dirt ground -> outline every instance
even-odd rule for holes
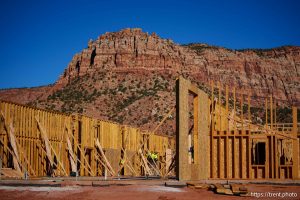
[[[206,199],[210,200],[221,199],[225,200],[234,199],[300,199],[300,186],[270,185],[256,185],[252,184],[246,186],[252,196],[244,197],[215,194],[214,192],[203,189],[180,188],[166,187],[162,185],[153,185],[133,184],[131,185],[112,185],[103,187],[87,186],[73,186],[51,187],[44,186],[40,187],[32,186],[0,186],[0,200],[18,200],[16,199],[27,200],[37,199],[41,200],[45,199],[66,200],[80,200],[84,199],[89,200],[97,199],[118,200],[136,200],[140,199],[145,200],[193,200]],[[268,195],[277,195],[277,197],[262,198],[261,195]],[[279,198],[279,192],[281,196]],[[286,196],[290,195],[290,197]]]

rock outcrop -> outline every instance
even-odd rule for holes
[[[9,101],[7,102],[12,102],[20,104],[27,104],[31,102],[35,101],[40,98],[44,96],[46,96],[50,94],[49,91],[51,91],[52,87],[53,86],[40,86],[42,87],[26,88],[22,88],[6,89],[0,90],[0,100]]]
[[[224,84],[235,85],[240,88],[250,89],[254,96],[266,96],[272,94],[277,100],[287,101],[291,104],[299,104],[300,94],[300,47],[296,47],[288,46],[266,50],[232,50],[219,47],[214,47],[203,44],[194,44],[182,46],[174,43],[168,39],[161,39],[154,33],[150,34],[142,32],[141,29],[126,29],[113,33],[106,33],[94,41],[90,40],[87,48],[80,53],[75,55],[66,70],[57,82],[57,84],[64,85],[76,77],[103,69],[109,69],[113,71],[129,71],[127,72],[148,71],[165,72],[175,74],[186,74],[193,77],[198,81],[206,84],[211,80],[220,81]]]
[[[171,40],[158,37],[155,33],[150,34],[143,32],[140,28],[122,30],[118,32],[106,33],[100,36],[95,41],[90,40],[86,49],[75,55],[55,84],[46,87],[26,89],[0,90],[0,99],[7,100],[53,110],[72,113],[77,112],[90,116],[140,127],[146,129],[153,129],[171,108],[175,106],[175,80],[180,75],[185,76],[203,88],[208,88],[211,80],[219,81],[223,84],[234,85],[241,91],[252,94],[258,103],[261,97],[272,95],[279,103],[286,105],[300,105],[300,47],[288,46],[265,50],[252,49],[244,50],[234,50],[201,44],[178,45]],[[173,114],[161,128],[165,133],[174,134],[175,128],[175,115]]]

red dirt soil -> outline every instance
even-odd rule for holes
[[[97,199],[103,199],[112,200],[116,199],[129,200],[135,200],[139,199],[148,200],[179,200],[214,199],[224,199],[222,200],[231,199],[260,199],[253,196],[245,197],[231,196],[216,194],[211,191],[208,191],[204,189],[178,188],[174,188],[156,185],[124,185],[120,186],[114,185],[106,187],[78,186],[54,187],[32,187],[24,186],[20,187],[4,186],[0,186],[0,200],[10,200],[23,199],[21,200],[43,199],[80,200],[84,199],[88,200]],[[256,185],[252,184],[246,186],[249,192],[266,192],[279,193],[277,192],[286,193],[296,193],[297,196],[292,198],[284,198],[272,197],[268,199],[300,199],[300,186],[270,185]],[[260,198],[264,200],[269,198]]]

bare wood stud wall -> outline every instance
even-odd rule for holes
[[[177,83],[177,155],[177,177],[179,180],[208,179],[299,179],[299,140],[297,112],[297,108],[293,106],[293,123],[281,126],[293,126],[288,129],[278,128],[278,123],[276,117],[276,104],[274,104],[272,96],[265,98],[265,118],[264,125],[252,122],[255,116],[251,117],[251,97],[249,92],[245,101],[245,92],[237,92],[234,86],[231,94],[229,94],[229,88],[225,85],[225,107],[222,103],[222,87],[220,83],[217,84],[217,98],[215,98],[215,88],[213,80],[211,83],[211,97],[198,95],[201,94],[191,82],[180,77]],[[198,127],[198,146],[194,145],[194,151],[197,152],[197,158],[202,158],[197,170],[204,173],[200,176],[196,176],[191,167],[187,163],[187,158],[189,146],[187,142],[188,118],[188,102],[187,97],[188,93],[195,91],[199,102],[195,105],[199,107],[199,114],[195,119],[200,121],[194,121],[194,125],[200,123]],[[232,96],[232,112],[229,111],[229,96]],[[210,108],[209,112],[205,112],[203,107]],[[200,106],[204,102],[210,106]]]
[[[159,158],[156,171],[160,174],[164,174],[166,169],[166,162],[165,161],[167,149],[169,154],[175,151],[175,139],[169,137],[141,131],[139,129],[125,126],[127,140],[122,140],[122,136],[124,127],[118,124],[94,119],[86,116],[74,115],[69,115],[36,109],[22,105],[0,101],[0,156],[5,168],[20,169],[21,173],[28,172],[30,176],[68,176],[75,171],[81,176],[103,176],[106,168],[112,173],[107,174],[117,176],[118,170],[122,162],[122,147],[126,147],[126,152],[132,156],[130,160],[128,160],[124,171],[119,171],[119,175],[132,175],[137,176],[144,175],[138,150],[141,144],[145,142],[142,136],[146,134],[151,135],[151,139],[147,138],[149,145],[146,151],[153,152],[158,152]],[[14,148],[10,147],[15,140]],[[9,135],[11,135],[12,140],[9,140]],[[146,156],[145,150],[142,156]]]
[[[218,81],[215,93],[215,83],[211,80],[211,87],[210,96],[186,79],[180,77],[176,84],[177,93],[176,100],[176,138],[155,134],[158,128],[174,110],[173,107],[153,131],[143,131],[139,129],[75,114],[70,115],[37,109],[22,105],[0,101],[0,155],[4,168],[12,168],[22,174],[26,172],[33,176],[68,176],[77,172],[80,176],[102,176],[106,173],[110,176],[127,175],[135,176],[146,175],[157,175],[165,177],[170,174],[175,162],[177,179],[183,180],[232,179],[299,179],[300,170],[299,165],[299,125],[297,117],[297,107],[292,108],[293,122],[286,124],[278,122],[276,111],[277,105],[272,96],[265,99],[265,120],[260,124],[254,122],[254,117],[251,112],[251,94],[237,91],[235,87],[231,89],[227,86],[223,86]],[[153,162],[149,159],[148,153],[158,153],[158,162]],[[192,112],[193,121],[189,119]],[[193,108],[191,113],[189,106]]]

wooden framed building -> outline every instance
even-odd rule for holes
[[[131,127],[76,114],[71,115],[43,110],[8,102],[0,101],[0,156],[3,170],[12,169],[19,178],[27,173],[30,177],[51,176],[111,176],[137,176],[154,175],[164,177],[169,176],[175,164],[177,180],[207,180],[211,179],[224,180],[247,180],[260,179],[264,180],[293,179],[299,179],[299,126],[296,107],[292,108],[293,121],[289,124],[276,121],[276,105],[271,97],[266,99],[265,108],[265,124],[254,123],[250,105],[251,99],[250,94],[241,93],[237,94],[234,87],[230,93],[227,85],[222,90],[220,82],[216,86],[212,81],[210,94],[203,91],[186,79],[180,77],[176,84],[177,95],[176,100],[176,138],[155,134],[157,128],[150,132]],[[147,156],[152,152],[157,153],[158,159],[155,163]],[[172,108],[158,126],[160,126],[173,110]]]
[[[177,163],[176,167],[177,177],[180,180],[202,180],[215,179],[226,180],[235,179],[244,180],[263,179],[299,179],[299,137],[297,115],[297,107],[292,107],[293,122],[289,124],[284,124],[276,122],[276,112],[275,105],[271,97],[266,100],[265,118],[266,124],[253,124],[250,111],[250,94],[240,94],[238,109],[235,87],[231,95],[233,101],[231,106],[233,110],[229,111],[229,89],[226,85],[223,97],[220,83],[218,83],[216,91],[213,81],[210,95],[197,88],[198,87],[182,77],[177,80],[177,151]]]
[[[76,173],[80,176],[111,176],[126,175],[130,176],[153,175],[158,175],[163,176],[168,172],[167,165],[171,165],[166,161],[166,151],[175,151],[175,142],[174,138],[155,134],[153,132],[141,131],[140,129],[100,120],[80,115],[69,115],[33,108],[26,106],[8,102],[0,101],[0,156],[2,159],[2,169],[10,168],[19,173],[20,177],[27,173],[31,176],[69,176]],[[146,157],[148,152],[156,152],[159,156],[158,164],[154,167],[149,166],[149,161]],[[153,169],[156,170],[154,174]]]

